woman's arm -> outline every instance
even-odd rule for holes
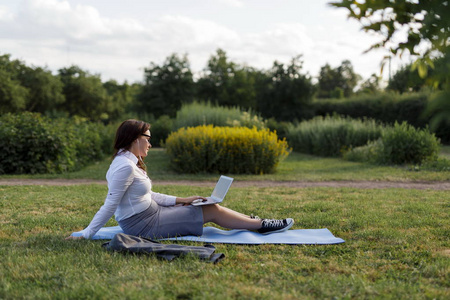
[[[192,196],[184,198],[177,197],[176,199],[176,203],[179,204],[190,204],[194,201],[199,199],[202,200],[206,201],[207,199],[205,197],[201,196]]]
[[[206,200],[206,198],[201,196],[192,196],[184,198],[185,197],[177,197],[158,193],[152,192],[152,196],[151,194],[152,199],[160,205],[163,206],[172,206],[178,204],[189,204],[198,199]]]
[[[103,227],[106,223],[114,214],[124,194],[133,181],[134,176],[133,173],[133,167],[127,164],[114,171],[108,184],[109,188],[107,196],[104,203],[95,215],[87,228],[82,231],[82,236],[87,239],[91,238],[97,233],[99,229]]]

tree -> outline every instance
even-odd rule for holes
[[[376,48],[385,47],[394,55],[401,54],[405,51],[409,51],[410,55],[420,56],[423,58],[416,64],[420,73],[426,74],[426,64],[432,64],[431,58],[435,56],[436,52],[443,53],[447,51],[449,43],[450,19],[449,1],[437,0],[418,1],[410,0],[398,0],[394,1],[386,0],[367,0],[363,2],[352,0],[340,0],[342,1],[329,3],[334,7],[345,8],[349,11],[348,17],[360,21],[363,25],[362,29],[366,31],[372,31],[383,35],[383,40],[371,46],[367,51]],[[397,40],[395,34],[401,30],[407,31],[407,39],[403,43]],[[420,50],[425,47],[425,51]]]
[[[26,106],[26,102],[28,95],[28,90],[20,85],[20,82],[13,80],[8,72],[1,68],[0,69],[0,114],[11,112],[17,112],[24,111]]]
[[[72,66],[68,68],[63,68],[59,70],[59,76],[64,86],[63,90],[66,100],[63,104],[60,105],[60,108],[69,113],[70,116],[78,116],[87,118],[92,121],[103,120],[108,120],[110,112],[108,105],[108,99],[106,91],[102,83],[99,75],[92,75],[77,66]]]
[[[31,68],[27,67],[19,77],[22,85],[27,88],[29,92],[26,110],[28,111],[44,113],[55,109],[59,105],[65,102],[65,98],[63,94],[63,85],[59,78],[55,76],[49,71],[40,67]]]
[[[442,89],[430,104],[427,113],[438,117],[432,119],[431,125],[436,129],[437,124],[444,123],[450,124],[450,65],[449,61],[450,53],[449,47],[450,17],[449,1],[437,0],[418,1],[412,0],[398,0],[394,1],[384,0],[367,0],[363,2],[352,0],[343,0],[329,4],[335,7],[346,8],[349,12],[348,17],[361,21],[363,30],[375,32],[380,34],[384,37],[380,42],[371,46],[367,51],[376,48],[386,48],[394,55],[401,55],[406,51],[418,59],[412,65],[413,70],[417,70],[421,78],[425,78],[428,73],[428,67],[435,68],[433,58],[441,57],[443,62],[435,72],[433,78],[429,77],[434,87],[438,87],[440,81]],[[407,31],[406,41],[401,42],[394,35],[401,31]]]
[[[401,94],[405,92],[417,92],[421,90],[423,86],[425,86],[426,82],[425,78],[421,78],[418,73],[412,70],[412,64],[407,64],[399,69],[392,77],[389,82],[387,88],[388,90],[392,90],[400,93]]]
[[[372,74],[367,80],[362,83],[357,93],[372,94],[378,93],[380,90],[380,84],[381,78],[375,74]]]
[[[264,78],[264,84],[260,84],[261,88],[258,99],[258,109],[265,118],[274,118],[279,121],[291,121],[309,117],[308,107],[311,101],[315,90],[310,77],[306,75],[301,74],[303,63],[301,60],[301,55],[293,57],[290,64],[286,66],[283,64],[275,61],[271,70],[269,70]]]
[[[30,67],[21,61],[17,60],[11,60],[9,55],[4,55],[0,57],[0,68],[3,72],[1,84],[3,92],[2,103],[9,102],[11,111],[24,110],[44,113],[51,110],[54,110],[56,106],[65,100],[62,91],[62,84],[58,77],[54,76],[50,71],[40,67]],[[6,89],[10,89],[8,93]]]
[[[334,69],[328,64],[327,64],[321,68],[318,80],[318,98],[336,98],[349,97],[354,94],[354,89],[361,78],[361,76],[355,73],[352,65],[349,60],[344,60],[341,65]]]
[[[174,117],[177,111],[183,103],[189,103],[193,101],[194,91],[194,84],[193,77],[187,55],[180,57],[175,53],[166,58],[164,64],[160,66],[152,62],[149,68],[145,68],[144,73],[144,84],[140,92],[137,96],[137,105],[140,110],[155,116],[167,115]]]
[[[335,69],[331,68],[331,66],[327,63],[325,66],[321,67],[318,79],[318,87],[317,98],[340,98],[344,96],[342,91],[341,95],[336,96],[336,93],[332,94],[335,91],[339,84],[338,82],[340,77],[337,73]]]
[[[215,55],[210,57],[203,75],[197,82],[197,94],[199,98],[203,100],[215,102],[219,105],[224,106],[238,106],[246,109],[251,108],[255,108],[256,104],[256,94],[254,86],[255,80],[255,71],[254,69],[239,65],[233,62],[229,61],[225,51],[218,49]]]
[[[440,136],[443,142],[450,143],[450,77],[450,51],[447,51],[443,57],[439,58],[435,69],[433,70],[435,73],[433,82],[438,84],[439,89],[432,97],[428,104],[424,113],[424,116],[430,118],[430,128],[440,133]]]
[[[107,111],[109,111],[109,120],[117,120],[127,112],[131,108],[133,99],[132,88],[126,82],[122,85],[118,84],[115,80],[110,80],[104,83],[103,84],[103,88],[104,87],[109,98],[107,102],[107,107],[108,105]]]

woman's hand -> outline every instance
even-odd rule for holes
[[[200,199],[200,200],[204,201],[208,200],[204,197],[202,196],[192,196],[184,198],[177,197],[176,199],[176,203],[179,204],[185,204],[183,205],[191,204],[192,202]]]

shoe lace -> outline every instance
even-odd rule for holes
[[[280,227],[284,226],[284,220],[274,219],[265,219],[264,222],[265,227],[272,227],[272,228],[276,227]]]

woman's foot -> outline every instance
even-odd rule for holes
[[[266,234],[285,231],[292,227],[295,221],[291,218],[288,218],[284,219],[262,219],[262,227],[256,231],[262,234]]]

